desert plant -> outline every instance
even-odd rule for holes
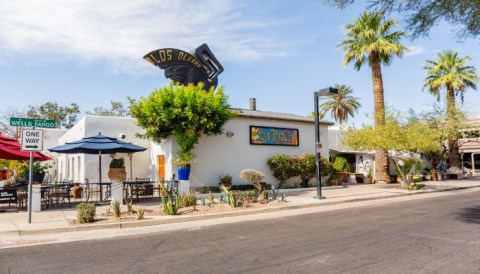
[[[227,173],[219,175],[219,183],[222,184],[231,184],[233,179],[233,176]]]
[[[112,215],[112,212],[110,207],[106,207],[105,209],[104,207],[104,215],[108,216]]]
[[[197,198],[193,192],[188,192],[190,193],[186,194],[185,193],[179,196],[180,202],[180,207],[184,207],[195,206],[197,203]]]
[[[233,192],[228,190],[225,186],[222,186],[223,189],[227,196],[225,197],[227,197],[227,201],[232,208],[236,207],[236,200],[234,194],[233,196]]]
[[[80,223],[89,223],[94,222],[95,217],[96,213],[96,208],[95,204],[89,203],[81,203],[76,207],[77,209],[77,222]]]
[[[169,215],[177,215],[180,204],[180,200],[178,195],[175,195],[175,198],[173,198],[173,190],[167,190],[163,183],[159,182],[159,185],[162,190],[166,193],[167,193],[167,196],[162,198],[162,204],[164,212]]]
[[[210,192],[208,193],[209,205],[211,205],[215,204],[215,200],[214,202],[215,197],[213,192]]]
[[[252,169],[245,169],[240,172],[240,178],[244,181],[249,183],[253,185],[260,183],[260,181],[264,179],[265,177],[265,176],[262,172]]]
[[[115,200],[110,206],[112,209],[113,213],[113,217],[116,219],[121,217],[121,206],[120,202]]]
[[[134,209],[133,208],[133,200],[131,198],[127,198],[125,201],[125,205],[126,203],[128,213],[133,213]]]
[[[143,220],[144,218],[145,209],[144,206],[141,207],[137,209],[136,207],[135,209],[137,216],[137,220]]]

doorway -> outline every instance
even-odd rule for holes
[[[158,155],[157,158],[157,164],[158,170],[157,177],[160,181],[161,180],[165,179],[165,155]]]

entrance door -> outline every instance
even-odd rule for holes
[[[160,180],[165,179],[165,156],[163,155],[158,155],[157,158],[157,163],[158,171],[157,178]]]

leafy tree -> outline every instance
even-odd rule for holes
[[[322,96],[320,100],[326,100],[326,102],[320,104],[320,116],[323,117],[327,112],[331,112],[332,117],[340,124],[348,121],[348,116],[354,117],[354,114],[357,113],[361,105],[358,101],[358,98],[352,97],[353,89],[349,86],[337,84],[333,87],[338,89],[338,94],[330,94],[326,96]]]
[[[430,163],[432,167],[432,174],[435,181],[437,178],[437,167],[443,159],[446,153],[446,148],[445,143],[451,131],[466,127],[465,121],[467,116],[462,112],[457,112],[457,116],[456,123],[446,120],[447,115],[445,111],[435,106],[432,111],[417,114],[411,110],[408,116],[396,111],[392,111],[388,113],[385,125],[378,127],[374,127],[370,125],[366,125],[359,129],[347,131],[342,141],[347,146],[353,149],[366,151],[375,149],[380,146],[392,150],[391,156],[399,171],[403,170],[398,165],[398,156],[407,153],[418,153],[424,156]]]
[[[370,0],[368,9],[379,10],[384,10],[388,12],[399,12],[405,20],[407,24],[406,28],[411,29],[413,38],[424,36],[428,36],[428,33],[432,27],[443,21],[455,26],[457,37],[462,38],[472,37],[475,38],[479,36],[480,32],[480,22],[478,18],[480,15],[480,2],[476,1],[458,0],[454,1],[450,0]],[[340,8],[344,8],[354,2],[354,0],[324,0],[327,2]]]
[[[93,111],[87,111],[86,113],[87,115],[106,116],[125,117],[129,116],[129,114],[128,109],[125,108],[121,102],[117,102],[112,100],[111,103],[111,109],[107,109],[100,106],[94,107]]]
[[[437,61],[427,60],[427,64],[424,68],[427,72],[424,84],[424,88],[428,88],[428,91],[439,99],[441,90],[446,89],[446,102],[448,119],[455,121],[456,106],[455,99],[456,95],[460,96],[463,105],[464,98],[464,92],[469,88],[476,90],[479,80],[474,67],[467,65],[471,58],[467,56],[462,58],[458,57],[458,52],[448,50],[437,54]],[[460,167],[460,160],[458,140],[458,131],[454,130],[449,133],[448,147],[449,155],[449,163],[451,167]]]
[[[218,88],[216,91],[212,88],[208,91],[203,90],[203,84],[182,86],[171,82],[169,86],[156,90],[147,97],[141,97],[138,102],[129,97],[131,116],[136,118],[139,126],[145,129],[145,134],[139,134],[140,137],[147,138],[159,143],[166,138],[173,135],[179,146],[179,150],[177,154],[179,158],[179,164],[189,164],[193,159],[193,155],[191,152],[199,141],[202,134],[209,136],[222,134],[223,127],[234,115],[227,101],[228,97],[223,94],[223,87]]]
[[[13,117],[20,118],[24,118],[28,115],[26,115],[26,110],[24,109],[17,109],[10,107],[5,110],[1,111],[0,112],[0,132],[8,137],[12,138],[18,141],[20,140],[21,136],[21,127],[14,126],[10,126],[10,118]]]
[[[399,31],[391,32],[391,28],[397,24],[395,20],[385,20],[383,12],[372,12],[365,11],[360,17],[355,20],[354,24],[350,24],[346,26],[347,32],[343,41],[339,44],[343,49],[345,53],[344,60],[345,64],[353,62],[355,70],[360,70],[363,64],[367,63],[371,68],[372,74],[374,103],[375,121],[375,126],[383,126],[385,123],[385,111],[383,82],[381,68],[381,64],[389,65],[393,56],[401,57],[407,48],[398,42],[406,33]],[[389,181],[389,168],[388,153],[386,149],[382,147],[377,147],[375,152],[376,166],[375,164],[377,180]]]
[[[63,127],[68,129],[74,126],[78,119],[77,116],[80,112],[79,106],[75,103],[71,103],[70,106],[65,106],[63,107],[58,105],[57,102],[50,101],[40,106],[29,106],[29,110],[27,112],[27,118],[46,119],[50,119],[55,120],[59,128]]]

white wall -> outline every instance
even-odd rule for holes
[[[59,139],[58,145],[82,139],[84,137],[88,137],[96,135],[101,132],[102,135],[112,137],[141,146],[146,147],[147,151],[134,153],[132,159],[133,174],[130,174],[130,160],[127,153],[118,153],[115,157],[125,159],[126,170],[128,178],[133,180],[137,177],[149,177],[151,166],[150,141],[135,137],[135,134],[143,131],[135,123],[135,119],[122,117],[93,116],[87,115],[82,119]],[[97,182],[99,179],[99,154],[59,154],[59,162],[58,166],[59,170],[59,180],[72,180],[82,182],[87,178],[92,182]],[[109,164],[112,158],[108,155],[101,155],[102,169],[102,181],[109,181],[108,176]],[[72,174],[72,162],[76,163]],[[122,140],[121,135],[125,135]]]
[[[196,156],[196,161],[192,166],[190,180],[192,187],[201,186],[216,186],[218,183],[218,176],[223,173],[228,173],[233,175],[233,184],[247,184],[240,179],[240,171],[244,169],[251,168],[261,171],[265,174],[267,183],[277,183],[266,163],[268,158],[276,154],[281,153],[291,155],[297,155],[306,152],[313,153],[315,141],[314,128],[314,123],[292,122],[264,119],[257,119],[242,117],[237,117],[227,123],[224,128],[224,134],[217,136],[203,136],[193,152]],[[299,129],[299,146],[252,145],[250,145],[250,126],[258,126],[288,128]],[[320,138],[324,148],[322,155],[328,157],[328,149],[327,126],[322,124],[320,130]],[[151,151],[161,151],[167,154],[176,152],[176,146],[173,141],[169,139],[165,143],[163,148],[155,148]],[[175,167],[166,168],[166,177],[169,178],[171,173],[176,173]],[[234,132],[234,137],[227,137],[225,132]],[[172,162],[166,159],[167,164]]]

